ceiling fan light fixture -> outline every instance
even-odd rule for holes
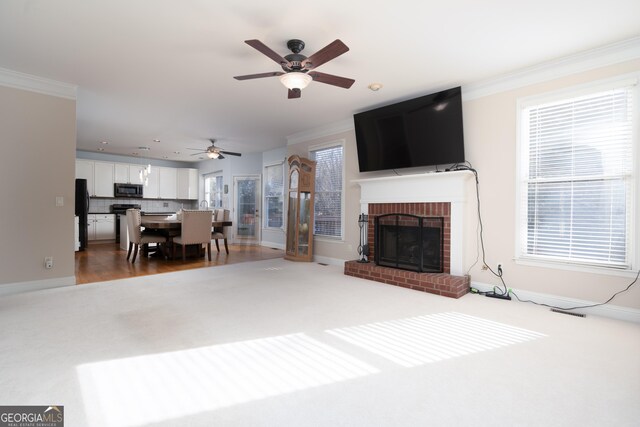
[[[280,80],[282,84],[286,87],[291,90],[296,89],[303,89],[308,86],[312,79],[310,75],[301,72],[293,71],[280,76]]]
[[[218,159],[221,153],[213,151],[212,152],[208,152],[207,155],[210,159]]]

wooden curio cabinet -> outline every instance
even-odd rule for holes
[[[313,231],[314,209],[315,175],[316,162],[293,154],[288,160],[289,165],[288,184],[288,209],[285,259],[296,261],[312,261],[313,253]]]

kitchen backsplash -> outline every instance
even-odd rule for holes
[[[120,199],[100,198],[90,198],[89,213],[111,213],[110,205],[115,204],[137,204],[141,205],[141,210],[147,212],[176,212],[181,209],[198,209],[197,201],[172,201],[136,199],[124,198]]]

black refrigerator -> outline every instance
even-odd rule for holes
[[[89,195],[87,187],[87,179],[75,179],[75,215],[79,217],[79,230],[80,250],[86,250],[88,239],[88,223],[89,201]]]

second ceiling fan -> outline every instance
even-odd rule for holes
[[[287,41],[287,47],[293,52],[283,57],[258,40],[252,39],[244,42],[278,63],[284,71],[269,72],[249,75],[235,76],[236,80],[244,80],[279,76],[282,83],[288,88],[288,99],[301,98],[301,89],[305,88],[312,80],[348,89],[352,86],[355,80],[347,78],[319,72],[312,70],[350,50],[340,39],[336,40],[314,54],[308,57],[300,53],[306,47],[302,40],[294,39]]]
[[[196,149],[188,148],[189,150],[200,151],[197,153],[192,154],[192,156],[206,154],[208,158],[213,159],[224,159],[223,154],[235,156],[241,156],[241,153],[232,152],[221,149],[215,145],[216,139],[209,139],[211,146],[207,147],[204,151],[200,149]]]

